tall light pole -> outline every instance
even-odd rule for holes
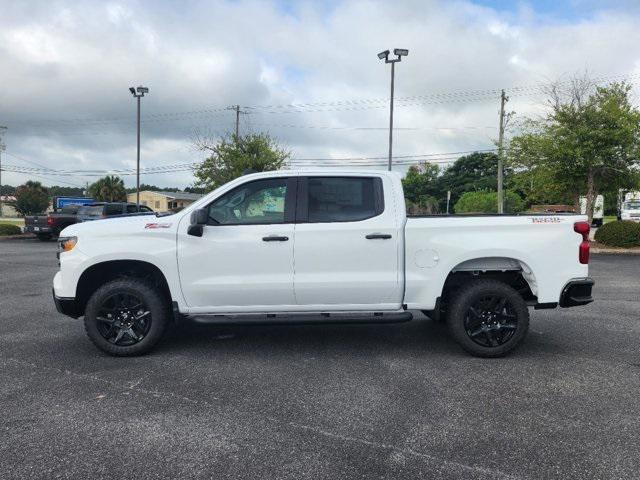
[[[392,171],[392,154],[393,132],[393,119],[394,97],[394,87],[395,65],[396,62],[400,62],[402,57],[408,55],[408,49],[394,49],[394,55],[396,55],[396,59],[389,59],[390,51],[386,50],[378,54],[378,58],[385,61],[385,63],[391,63],[391,83],[390,106],[390,116],[389,139],[389,147],[388,170]]]
[[[8,128],[5,126],[0,126],[0,219],[3,215],[3,211],[2,188],[2,180],[1,182],[2,169],[1,158],[2,152],[5,148],[2,137],[5,132]]]
[[[139,212],[140,202],[140,148],[141,114],[140,116],[141,108],[141,99],[149,90],[148,88],[140,86],[136,87],[138,88],[130,87],[129,89],[132,94],[137,100],[137,162],[136,185],[136,199],[137,209]]]

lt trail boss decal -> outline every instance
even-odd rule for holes
[[[561,223],[561,219],[558,217],[535,217],[531,218],[532,223],[536,224],[545,223]]]

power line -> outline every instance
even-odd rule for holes
[[[375,99],[358,99],[317,102],[264,105],[238,106],[251,114],[310,113],[317,112],[354,111],[381,108],[387,108],[388,99],[383,98]],[[397,106],[421,106],[427,104],[450,103],[460,102],[465,103],[474,101],[493,100],[500,95],[501,89],[473,89],[469,90],[458,90],[397,98],[395,101]],[[101,119],[72,118],[68,119],[47,119],[36,121],[13,121],[12,124],[28,124],[33,127],[44,127],[52,125],[56,127],[68,127],[77,125],[90,126],[103,126],[120,123],[132,123],[133,119],[129,117],[113,117]],[[183,111],[146,114],[141,123],[173,121],[179,121],[183,117],[212,116],[226,115],[229,107],[222,106]],[[537,95],[545,92],[545,88],[555,84],[551,82],[514,86],[505,89],[511,96],[518,96]],[[640,78],[640,72],[630,74],[604,75],[592,78],[595,84],[618,80],[630,80]],[[555,85],[570,85],[570,81],[556,82]]]

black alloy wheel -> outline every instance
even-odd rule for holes
[[[518,318],[515,310],[506,297],[499,295],[488,295],[477,299],[468,309],[464,321],[465,330],[470,339],[475,343],[484,347],[496,347],[507,343],[513,336],[517,328]]]
[[[152,322],[152,315],[144,301],[135,294],[127,293],[116,293],[103,300],[96,317],[98,330],[105,340],[115,345],[122,346],[131,346],[143,340],[150,330]]]

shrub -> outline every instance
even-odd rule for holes
[[[0,236],[13,235],[21,234],[22,233],[20,228],[16,225],[8,224],[0,224]]]
[[[454,209],[456,213],[497,213],[497,192],[489,191],[474,191],[464,193],[455,204]],[[517,193],[510,191],[505,191],[504,201],[505,205],[505,212],[510,213],[517,213],[524,210],[525,204]]]
[[[640,246],[640,223],[637,223],[629,221],[614,221],[605,224],[598,229],[595,234],[595,240],[598,242],[608,246],[621,247],[633,247]]]

